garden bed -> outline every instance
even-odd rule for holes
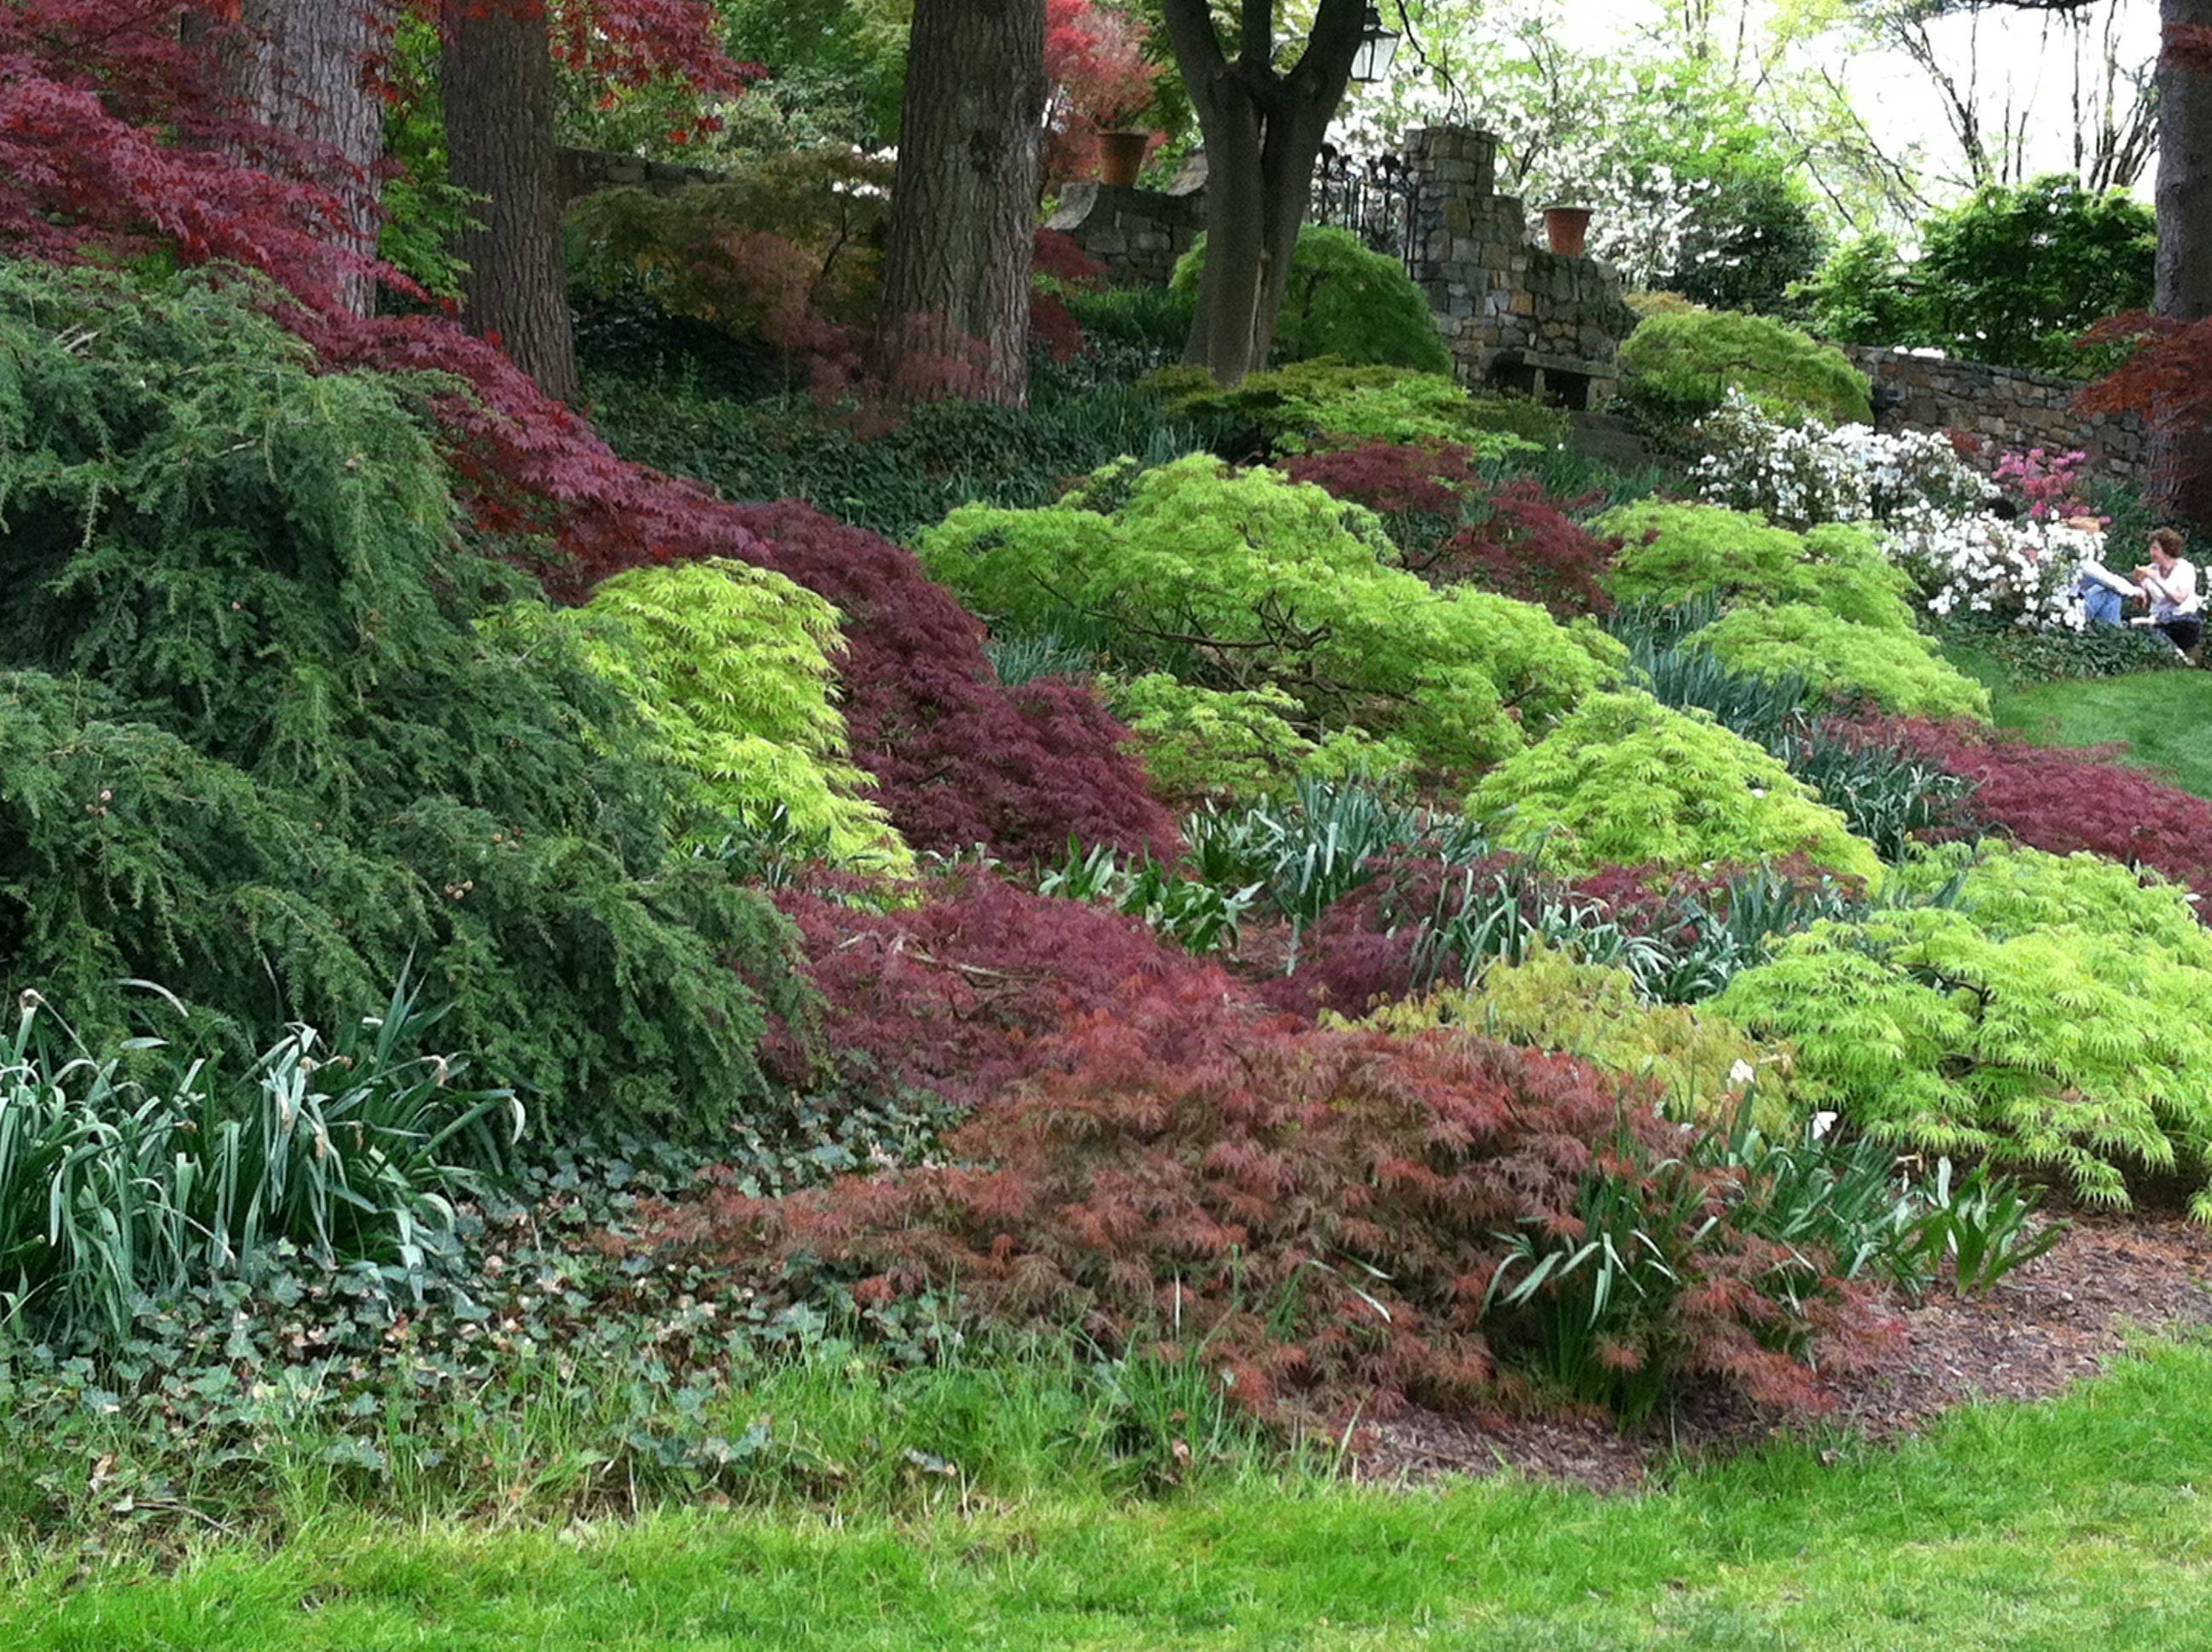
[[[1977,1295],[1963,1297],[1945,1287],[1891,1308],[1898,1334],[1865,1351],[1865,1368],[1836,1382],[1836,1406],[1816,1424],[1881,1442],[1918,1432],[1945,1413],[1977,1400],[2033,1401],[2105,1371],[2144,1330],[2212,1325],[2212,1232],[2173,1213],[2072,1214],[2073,1230],[2057,1248]],[[1450,1417],[1415,1408],[1371,1425],[1353,1472],[1369,1480],[1513,1472],[1608,1492],[1638,1489],[1675,1457],[1724,1455],[1803,1428],[1713,1394],[1697,1393],[1676,1412],[1633,1433],[1607,1415]]]

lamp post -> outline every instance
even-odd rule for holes
[[[1371,0],[1367,8],[1360,40],[1352,61],[1349,78],[1362,85],[1376,84],[1389,76],[1401,39],[1400,33],[1385,27],[1377,4]]]

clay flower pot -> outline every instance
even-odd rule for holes
[[[1098,133],[1103,183],[1110,187],[1128,187],[1134,185],[1141,171],[1154,135],[1146,131],[1119,130]]]
[[[1543,211],[1547,246],[1554,253],[1568,257],[1583,257],[1591,209],[1577,207],[1549,207]]]

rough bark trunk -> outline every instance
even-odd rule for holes
[[[2191,323],[2212,317],[2212,73],[2170,50],[2162,56],[2159,74],[2160,153],[2155,189],[2159,240],[2156,267],[2156,307],[2161,315]],[[2167,508],[2202,529],[2212,530],[2212,429],[2166,429],[2153,432],[2153,475]],[[2162,23],[2169,33],[2177,27],[2212,28],[2212,0],[2162,0]]]
[[[555,123],[556,85],[543,8],[523,3],[454,7],[448,13],[442,64],[449,175],[453,183],[483,197],[473,212],[480,225],[463,233],[457,250],[465,264],[462,317],[471,330],[498,343],[550,397],[574,402],[580,395],[562,257]]]
[[[245,113],[312,145],[326,157],[314,166],[318,179],[345,201],[350,228],[347,250],[362,259],[374,255],[379,185],[374,170],[382,156],[384,105],[370,80],[375,62],[388,47],[394,22],[395,0],[243,0],[237,21],[221,33],[220,58],[229,89]],[[374,281],[364,268],[340,270],[334,280],[343,303],[356,314],[369,314],[374,301]]]
[[[916,0],[914,10],[886,259],[878,354],[895,390],[909,395],[955,387],[988,399],[1019,406],[1026,400],[1030,288],[1046,86],[1043,65],[1044,0]]]
[[[1239,54],[1232,62],[1223,51],[1207,0],[1165,0],[1168,30],[1200,124],[1207,159],[1207,248],[1198,304],[1184,360],[1206,367],[1219,383],[1231,385],[1266,365],[1326,131],[1345,94],[1365,15],[1364,0],[1322,0],[1296,68],[1285,76],[1272,69],[1274,0],[1243,0]]]

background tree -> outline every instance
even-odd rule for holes
[[[2096,324],[2118,313],[2142,309],[2151,299],[2158,226],[2150,210],[2123,191],[2086,191],[2069,174],[2054,174],[2017,187],[1990,185],[1955,207],[1931,214],[1921,222],[1919,254],[1908,259],[1887,236],[1863,237],[1836,254],[1805,293],[1820,331],[1849,343],[1936,347],[1966,359],[2052,373],[2080,375],[2112,364],[2110,352],[2084,355],[2075,341]]]
[[[2160,120],[2160,164],[2155,179],[2159,229],[2154,301],[2159,317],[2202,331],[2212,322],[2212,0],[2163,0],[2163,44],[2158,80]],[[2170,418],[2157,432],[2154,468],[2174,509],[2201,527],[2212,530],[2212,404],[2208,395],[2195,416]]]
[[[894,386],[910,395],[957,386],[985,399],[1020,405],[1026,398],[1030,280],[1044,117],[1044,0],[916,0],[908,54],[878,342],[882,368]]]
[[[1240,0],[1236,56],[1225,52],[1207,0],[1164,0],[1164,20],[1204,140],[1208,164],[1206,262],[1185,360],[1207,367],[1219,383],[1232,384],[1266,363],[1322,143],[1346,89],[1365,18],[1365,0],[1318,0],[1310,32],[1287,70],[1276,68],[1275,0]]]
[[[453,6],[446,23],[442,77],[449,174],[452,184],[481,198],[460,240],[464,319],[472,331],[497,343],[549,397],[574,403],[580,392],[560,239],[561,211],[555,131],[555,79],[544,9],[532,0],[498,0]]]
[[[375,248],[379,170],[383,144],[382,104],[375,91],[381,64],[391,46],[397,11],[396,0],[241,0],[235,21],[220,32],[219,52],[229,90],[242,116],[303,140],[302,168],[343,203],[346,223],[342,237],[353,258],[336,278],[345,307],[358,316],[371,313],[376,285],[369,266]]]

